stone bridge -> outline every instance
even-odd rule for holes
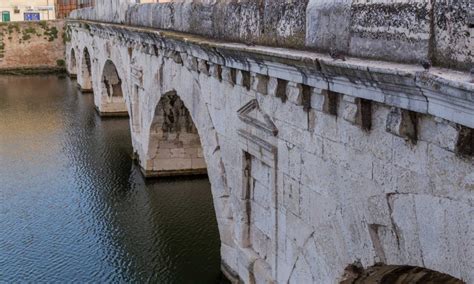
[[[474,283],[474,84],[468,71],[473,65],[472,19],[468,0],[449,4],[442,1],[375,1],[363,4],[358,1],[279,1],[273,0],[169,3],[132,5],[120,1],[102,0],[95,7],[74,11],[67,27],[67,60],[69,74],[74,75],[83,91],[93,92],[96,108],[101,115],[129,115],[134,151],[145,176],[157,176],[208,173],[220,233],[222,265],[227,276],[248,283],[353,283],[369,279],[411,279],[420,283],[428,279],[446,280],[451,276],[467,283]],[[431,61],[433,67],[425,70],[418,61]]]

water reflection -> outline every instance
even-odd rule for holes
[[[77,93],[73,82],[66,78],[50,77],[0,77],[0,281],[30,282],[35,281],[62,282],[66,281],[83,282],[89,281],[183,283],[217,283],[219,275],[219,239],[208,179],[174,180],[146,183],[131,161],[132,148],[127,119],[100,119],[93,110],[93,96]]]

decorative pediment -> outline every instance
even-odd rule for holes
[[[278,135],[278,130],[273,122],[268,115],[262,112],[256,99],[253,99],[241,108],[238,111],[238,115],[240,119],[246,124],[251,125],[268,133],[274,136]]]

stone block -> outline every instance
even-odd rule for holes
[[[357,102],[357,98],[352,97],[350,96],[344,95],[343,98],[343,111],[342,115],[343,119],[353,124],[356,124],[358,112]]]
[[[198,62],[196,58],[190,55],[188,55],[185,61],[185,67],[189,69],[190,71],[194,72],[198,72]]]
[[[286,175],[283,175],[283,206],[284,206],[291,212],[297,216],[300,216],[300,195],[301,185],[299,181],[292,178]]]
[[[237,82],[237,70],[232,68],[226,67],[222,67],[222,75],[223,81],[230,83],[233,87]]]
[[[202,158],[193,158],[191,162],[191,168],[194,169],[206,169],[207,167],[205,160]]]
[[[473,2],[469,0],[462,0],[454,2],[446,0],[436,1],[433,8],[434,36],[436,39],[434,42],[434,54],[437,63],[444,67],[449,68],[469,70],[474,65],[474,54],[472,53],[473,45],[472,33],[474,24]]]
[[[371,102],[367,100],[350,96],[344,95],[343,98],[343,112],[342,117],[347,121],[360,127],[364,130],[369,131],[372,126],[372,113]]]
[[[318,111],[322,112],[324,108],[325,97],[322,93],[322,90],[315,88],[313,88],[311,95],[311,108],[317,111]]]
[[[432,192],[439,196],[447,196],[459,199],[465,198],[474,201],[474,197],[468,195],[464,195],[462,191],[453,191],[452,188],[462,189],[467,192],[472,192],[474,189],[474,174],[472,169],[474,162],[469,159],[459,159],[456,154],[431,144],[428,146],[428,165],[427,170],[431,173],[430,178],[432,185]]]
[[[416,218],[418,225],[418,233],[421,252],[422,250],[423,263],[428,267],[432,267],[439,271],[443,271],[449,273],[454,276],[459,277],[459,266],[463,264],[461,260],[464,255],[463,251],[449,249],[456,246],[458,242],[464,243],[470,239],[471,245],[467,245],[472,247],[472,238],[466,228],[472,220],[472,207],[462,203],[439,197],[422,195],[414,195],[416,214]],[[448,216],[455,216],[456,222],[450,222],[446,220]]]
[[[270,185],[264,184],[260,182],[254,180],[253,182],[252,191],[252,200],[267,210],[269,209],[272,204],[272,200],[274,193],[268,186]]]
[[[351,8],[350,25],[351,35],[349,47],[351,54],[355,56],[374,58],[388,60],[410,62],[415,62],[428,57],[428,53],[430,42],[430,17],[431,3],[427,0],[412,1],[406,0],[396,0],[394,1],[375,1],[371,2],[357,1],[353,1]],[[390,48],[395,45],[397,48]]]
[[[402,168],[411,170],[418,173],[423,174],[427,173],[428,155],[428,144],[423,141],[419,141],[416,145],[412,145],[406,142],[403,138],[399,137],[393,137],[393,164]]]
[[[277,282],[272,278],[272,270],[269,264],[263,260],[259,259],[255,261],[254,266],[254,274],[256,282],[257,283],[273,284]]]
[[[243,87],[248,90],[252,89],[251,88],[251,73],[248,71],[243,70],[239,70],[237,73],[236,78],[237,85],[239,85]]]
[[[397,108],[392,108],[390,112],[387,117],[386,128],[387,132],[388,132],[403,138],[411,143],[416,144],[418,139],[418,118],[416,113],[401,109]]]
[[[392,212],[393,225],[395,226],[393,229],[396,235],[403,241],[400,245],[400,256],[404,263],[416,266],[423,266],[423,257],[418,233],[419,229],[416,219],[411,216],[416,216],[415,205],[412,195],[396,194],[388,195],[388,201],[390,204]],[[389,257],[388,261],[390,261],[390,255]]]
[[[338,128],[339,128],[338,124],[337,117],[313,110],[309,111],[309,129],[311,133],[318,136],[333,140],[334,142],[339,140]]]
[[[209,65],[207,61],[202,59],[198,59],[198,68],[199,72],[206,75],[210,75],[209,70]]]
[[[433,117],[428,115],[420,116],[419,125],[419,139],[426,142],[435,144],[435,145],[453,152],[455,151],[458,139],[459,131],[458,127],[454,124],[442,119],[437,119]]]
[[[259,257],[253,249],[247,248],[246,248],[239,250],[238,261],[239,271],[238,269],[239,276],[244,283],[248,283],[251,284],[255,283],[255,279],[253,273],[253,268],[255,261],[260,258]]]
[[[222,80],[222,66],[217,64],[210,64],[209,70],[209,74],[213,77],[220,81]]]
[[[299,217],[289,212],[286,219],[287,223],[286,222],[287,234],[288,238],[295,243],[298,249],[302,249],[309,237],[313,234],[314,230],[311,226],[307,224]]]
[[[232,246],[234,245],[233,232],[233,228],[234,224],[227,219],[218,219],[219,236],[220,236],[221,243],[228,246]]]
[[[327,90],[322,90],[322,94],[324,97],[323,112],[332,115],[337,116],[338,112],[339,104],[339,99],[340,101],[341,94]]]
[[[270,210],[264,209],[266,208],[254,202],[251,202],[251,214],[250,212],[251,218],[251,228],[258,228],[261,232],[267,236],[273,236],[275,227],[274,220],[271,219],[271,214]]]
[[[268,82],[269,78],[267,76],[253,73],[252,76],[252,84],[251,89],[260,94],[266,95],[267,94],[268,86]]]
[[[172,158],[170,159],[166,159],[156,160],[154,164],[154,171],[183,170],[191,169],[192,167],[192,161],[191,159],[183,158]]]
[[[265,259],[269,259],[273,256],[272,251],[272,245],[270,237],[263,232],[258,228],[254,226],[252,226],[250,230],[251,246],[260,258]]]
[[[274,77],[270,77],[268,83],[268,89],[267,93],[272,96],[276,96],[277,89],[278,85],[278,79]]]
[[[347,48],[349,46],[351,15],[351,5],[352,1],[348,0],[340,0],[336,1],[330,0],[309,0],[306,12],[306,27],[306,45],[309,46],[314,47],[320,50],[328,51],[332,48],[344,53],[348,51]]]
[[[294,104],[299,105],[303,105],[303,88],[302,84],[298,84],[293,82],[289,82],[287,87],[287,91],[288,101]]]
[[[345,147],[345,145],[340,143],[329,141],[331,140],[324,140],[323,144],[324,150],[324,159],[334,161],[339,167],[344,169],[360,177],[364,177],[368,179],[372,179],[373,175],[373,156],[369,153],[358,151],[351,148]]]
[[[186,155],[185,150],[184,148],[173,148],[175,149],[170,149],[171,157],[169,158],[187,158],[190,157]]]
[[[285,123],[286,125],[290,125],[291,127],[300,131],[304,130],[308,130],[308,113],[304,111],[303,107],[290,103],[286,103],[276,102],[276,110],[274,116],[275,119]]]
[[[235,247],[222,244],[220,250],[221,256],[222,262],[223,260],[223,265],[232,271],[232,273],[236,273],[238,269],[237,258],[238,255],[237,250]]]

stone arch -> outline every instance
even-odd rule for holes
[[[160,119],[156,116],[161,114],[159,107],[172,98],[177,106],[182,103],[180,114],[184,113],[183,105],[189,114],[188,118],[193,122],[195,129],[191,127],[187,129],[199,139],[202,150],[203,166],[207,169],[221,241],[221,256],[223,260],[223,266],[236,270],[236,263],[230,262],[237,248],[233,235],[234,219],[226,172],[223,160],[223,153],[221,149],[219,136],[212,120],[210,111],[202,94],[201,85],[192,79],[193,74],[185,69],[175,69],[176,65],[172,60],[164,60],[154,65],[153,76],[143,76],[152,80],[144,80],[145,90],[153,93],[147,95],[154,98],[147,100],[147,106],[142,108],[142,133],[133,136],[140,137],[135,149],[138,155],[139,161],[143,171],[152,168],[155,159],[159,159],[155,152],[159,142],[152,131],[163,129],[160,125]]]
[[[104,116],[127,116],[128,113],[125,100],[126,88],[123,83],[123,76],[120,76],[117,70],[117,66],[110,60],[106,60],[102,69],[100,83],[100,88],[99,92],[95,95],[96,106],[100,114]]]
[[[415,266],[387,265],[377,265],[364,269],[352,265],[347,268],[343,280],[339,283],[344,284],[391,284],[404,283],[417,284],[428,283],[461,284],[466,283],[461,280],[447,274],[424,268]]]
[[[83,48],[82,54],[81,67],[79,71],[81,72],[80,80],[79,84],[82,92],[92,92],[93,90],[92,77],[92,63],[91,56],[89,50],[89,48],[85,47]]]
[[[77,60],[76,53],[74,48],[71,48],[69,53],[68,68],[68,73],[71,78],[76,78],[77,76]]]
[[[189,111],[175,91],[170,91],[161,96],[161,98],[155,110],[149,133],[149,158],[146,169],[144,172],[147,177],[154,176],[163,176],[182,175],[203,174],[207,172],[200,139],[197,129],[192,119]],[[132,122],[137,128],[141,127],[140,122]],[[139,114],[134,115],[138,120],[140,116]]]

